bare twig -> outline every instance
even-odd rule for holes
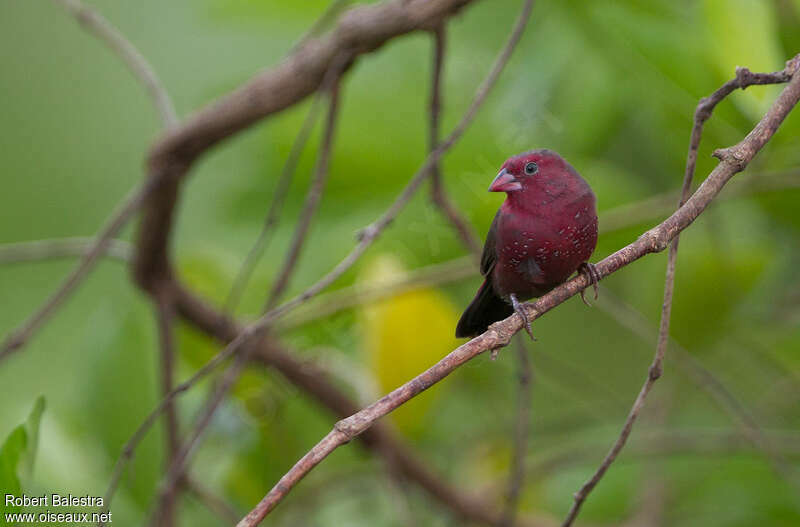
[[[198,417],[194,426],[185,441],[171,459],[165,478],[160,486],[158,502],[151,517],[151,523],[157,523],[170,505],[170,499],[176,493],[184,478],[189,459],[192,454],[199,444],[204,433],[210,424],[217,409],[227,394],[242,374],[246,365],[255,346],[251,345],[245,347],[242,353],[238,354],[233,363],[225,372],[222,378]]]
[[[665,429],[641,429],[636,441],[631,442],[626,451],[626,460],[644,458],[645,460],[660,456],[666,457],[677,454],[694,454],[706,457],[712,455],[721,456],[744,453],[760,456],[761,454],[739,431],[700,428],[680,429],[671,428]],[[540,478],[563,470],[567,467],[590,462],[605,451],[608,446],[593,439],[590,443],[584,443],[558,448],[551,452],[545,453],[527,464],[527,477],[532,478]],[[800,434],[793,430],[766,430],[765,434],[781,453],[794,458],[800,455]],[[503,483],[498,482],[495,487],[499,488]]]
[[[145,197],[153,188],[153,184],[147,184],[132,191],[111,215],[79,263],[58,288],[47,300],[38,311],[31,316],[18,328],[9,333],[0,346],[0,361],[22,348],[33,335],[72,293],[93,268],[112,240],[138,209]]]
[[[339,77],[347,57],[342,56],[334,59],[327,74],[328,78],[323,83],[323,88],[329,92],[329,108],[326,121],[323,138],[315,169],[314,179],[308,191],[305,202],[299,216],[296,228],[283,264],[265,302],[264,312],[268,311],[274,307],[289,284],[290,279],[297,266],[297,262],[313,219],[320,202],[329,173],[329,168],[332,146],[335,132],[339,101]]]
[[[312,132],[318,111],[321,107],[321,94],[317,94],[314,98],[286,160],[284,164],[274,190],[272,200],[258,236],[234,278],[233,284],[225,302],[224,312],[233,313],[259,261],[270,241],[270,237],[279,222],[280,214],[301,154]]]
[[[64,258],[83,257],[91,248],[96,239],[87,237],[71,237],[67,238],[46,239],[0,245],[0,264],[58,259]],[[112,259],[126,262],[130,260],[133,248],[131,244],[123,240],[110,239],[104,255]]]
[[[338,422],[331,431],[290,469],[251,512],[239,522],[239,527],[256,525],[276,506],[303,477],[334,450],[368,429],[378,419],[395,409],[445,377],[459,366],[483,352],[505,346],[522,325],[521,317],[516,313],[502,321],[494,324],[484,333],[459,347],[423,373],[351,416]],[[643,234],[639,239],[597,263],[596,270],[601,279],[647,254],[663,251],[674,237],[693,222],[705,209],[731,177],[744,169],[771,137],[800,98],[800,75],[793,75],[792,79],[755,128],[737,145],[716,151],[715,154],[721,161],[687,202],[662,223]],[[585,276],[580,275],[559,286],[533,303],[525,304],[527,318],[532,321],[585,288],[589,285]],[[629,415],[622,433],[596,477],[589,481],[587,488],[593,488],[621,449],[653,383],[660,373],[661,357],[656,356],[644,385]],[[575,518],[570,514],[569,521]]]
[[[319,36],[349,2],[351,0],[332,0],[320,16],[315,21],[311,26],[298,40],[291,52],[295,51],[311,39]]]
[[[161,354],[161,365],[160,370],[163,397],[173,389],[175,361],[174,336],[173,332],[175,309],[171,288],[167,286],[160,289],[155,298],[155,306]],[[175,404],[172,400],[165,408],[166,441],[165,456],[165,471],[168,471],[174,462],[179,446],[179,428],[177,412]],[[179,491],[178,487],[174,487],[162,496],[161,508],[156,524],[161,527],[171,527],[176,524],[177,502]]]
[[[100,14],[84,4],[79,0],[54,0],[73,15],[82,27],[107,45],[124,63],[136,79],[144,86],[160,116],[164,127],[168,128],[174,126],[177,122],[177,117],[170,97],[152,67],[133,44],[129,41],[111,24]]]
[[[525,462],[530,424],[531,402],[531,384],[532,372],[527,350],[523,340],[518,337],[516,348],[518,375],[517,406],[512,456],[510,466],[505,508],[501,525],[503,527],[514,527],[521,493],[524,484],[525,470]]]
[[[316,297],[315,301],[306,305],[277,322],[275,327],[279,330],[297,327],[318,319],[323,318],[344,310],[394,296],[411,290],[454,282],[473,277],[475,273],[475,264],[472,257],[462,257],[442,263],[432,265],[413,270],[404,275],[390,281],[368,288],[359,285],[346,287]]]
[[[598,469],[575,495],[573,504],[561,527],[569,527],[577,516],[584,501],[603,476],[623,447],[654,383],[662,374],[664,357],[669,339],[669,329],[679,237],[678,230],[670,242],[660,325],[655,355],[642,388],[634,403],[619,436]],[[786,64],[786,68],[780,72],[765,74],[754,74],[745,68],[738,68],[735,79],[729,81],[708,98],[702,99],[697,106],[679,207],[680,211],[689,200],[703,124],[710,116],[715,105],[737,88],[743,89],[752,84],[769,84],[786,82],[792,80],[790,86],[800,84],[796,81],[800,76],[794,75],[800,63],[800,54]],[[723,162],[717,168],[729,162],[736,172],[741,171],[774,132],[796,102],[788,87],[757,126],[744,140],[734,147],[717,151],[713,154]],[[779,116],[775,115],[776,110],[786,110]],[[787,101],[781,100],[788,94]]]
[[[614,231],[646,222],[655,218],[671,213],[674,209],[675,203],[681,198],[681,190],[658,194],[648,198],[623,205],[601,212],[599,226],[601,233]],[[800,187],[800,170],[795,169],[781,172],[754,174],[752,178],[740,180],[736,179],[730,183],[716,201],[720,201],[753,194]]]
[[[477,259],[481,256],[481,245],[468,222],[451,203],[444,187],[441,172],[440,164],[437,160],[432,166],[431,185],[431,197],[433,202],[451,224],[467,248]],[[442,23],[433,30],[434,42],[434,49],[429,112],[430,116],[429,129],[429,151],[433,151],[438,146],[442,101],[442,78],[446,45],[446,33],[445,24]]]
[[[202,484],[194,477],[186,477],[186,484],[187,490],[193,495],[204,505],[228,524],[235,525],[240,515],[233,506],[221,497],[214,493]]]

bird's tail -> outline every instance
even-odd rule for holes
[[[510,316],[514,311],[512,307],[495,293],[494,289],[488,279],[486,279],[473,300],[461,316],[456,328],[456,338],[473,337],[485,332],[490,324]]]

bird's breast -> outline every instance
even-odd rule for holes
[[[521,298],[540,296],[566,280],[584,262],[588,260],[595,248],[597,237],[597,218],[593,199],[571,203],[556,210],[532,214],[501,210],[496,237],[497,262],[493,278],[496,291],[502,296],[514,294]]]

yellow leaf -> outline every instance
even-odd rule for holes
[[[459,342],[453,337],[458,313],[444,295],[432,288],[420,288],[363,306],[361,314],[361,330],[363,350],[367,358],[367,363],[381,393],[386,393],[413,378],[458,346]],[[439,384],[422,393],[392,413],[391,417],[401,430],[412,435],[417,434],[424,425],[427,413],[442,388]],[[401,264],[391,256],[381,256],[371,263],[359,280],[360,285],[366,288],[386,285],[402,281],[405,272]]]

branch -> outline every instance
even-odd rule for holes
[[[224,305],[224,312],[233,313],[252,274],[270,240],[270,236],[273,232],[279,221],[280,216],[287,193],[301,154],[311,134],[321,104],[321,94],[316,95],[297,135],[282,169],[273,193],[273,197],[259,234],[236,275]]]
[[[239,527],[256,525],[274,508],[305,475],[337,448],[365,431],[376,421],[445,377],[458,367],[483,352],[503,347],[522,326],[522,319],[516,314],[494,324],[484,333],[459,347],[423,373],[351,416],[338,422],[331,431],[290,469],[251,512],[239,522]],[[793,66],[791,81],[755,128],[737,145],[717,152],[720,162],[694,194],[682,207],[663,222],[645,233],[636,241],[614,253],[595,265],[600,280],[647,254],[663,251],[672,239],[699,216],[733,175],[743,170],[771,137],[800,98],[800,75],[793,75],[797,68]],[[559,286],[533,303],[525,305],[527,318],[533,321],[590,285],[584,275],[580,275]],[[612,461],[621,449],[646,396],[660,372],[661,360],[656,357],[644,385],[627,421],[622,434],[608,456]],[[590,481],[590,487],[594,486],[608,467],[610,462],[602,467],[598,477]]]
[[[515,521],[519,504],[520,495],[524,484],[525,470],[525,460],[527,452],[528,439],[530,424],[531,402],[532,393],[531,386],[532,371],[525,344],[518,337],[516,349],[518,373],[517,416],[515,423],[512,457],[509,472],[509,478],[506,496],[506,505],[501,523],[501,527],[513,527],[516,523]]]
[[[234,507],[222,498],[214,493],[198,481],[193,477],[186,477],[186,483],[187,489],[204,505],[211,511],[216,514],[229,525],[235,525],[240,516]]]
[[[81,26],[100,40],[115,54],[119,57],[128,68],[131,73],[143,86],[152,100],[154,106],[157,110],[165,128],[169,128],[177,125],[177,116],[168,93],[151,66],[134,45],[100,14],[84,4],[79,0],[53,0],[72,14]]]
[[[167,394],[173,389],[175,362],[174,335],[173,331],[175,310],[173,296],[170,287],[162,287],[155,299],[155,309],[157,320],[161,358],[161,374],[162,396]],[[170,402],[165,409],[166,440],[165,457],[165,470],[168,472],[178,454],[179,444],[179,429],[177,412],[174,402]],[[161,527],[171,527],[176,524],[178,488],[174,487],[162,496],[160,511],[155,524]]]
[[[339,97],[339,79],[344,62],[340,56],[332,63],[323,86],[330,92],[329,107],[321,148],[315,169],[314,180],[309,189],[294,232],[291,243],[283,264],[270,291],[264,307],[264,312],[268,311],[274,307],[287,287],[294,271],[312,221],[320,202],[329,173],[329,166],[338,113]]]
[[[679,211],[691,202],[703,189],[717,170],[727,164],[729,174],[725,181],[743,169],[774,133],[784,118],[794,106],[800,93],[800,75],[794,75],[800,63],[800,54],[786,64],[784,71],[767,74],[754,74],[745,68],[737,69],[736,78],[724,85],[708,98],[701,100],[695,113],[695,122],[692,133],[679,206]],[[722,161],[691,199],[689,198],[696,164],[696,159],[704,122],[709,118],[714,107],[737,87],[743,89],[752,84],[768,84],[785,82],[790,79],[790,83],[757,126],[747,137],[734,147],[715,151],[714,155]],[[670,237],[663,303],[656,352],[645,381],[632,407],[620,434],[609,452],[597,470],[575,495],[573,504],[561,527],[569,527],[577,516],[584,501],[603,476],[624,446],[635,422],[654,383],[662,375],[663,361],[669,339],[669,328],[674,287],[674,280],[680,229]]]
[[[34,334],[66,300],[94,267],[101,255],[105,253],[112,240],[137,210],[154,187],[152,184],[146,184],[130,193],[112,214],[93,241],[91,246],[76,267],[61,284],[57,290],[49,297],[39,310],[32,315],[19,327],[8,334],[0,345],[0,362],[16,351],[20,350]]]
[[[443,69],[446,46],[446,32],[444,23],[433,29],[434,43],[434,49],[429,112],[430,116],[429,129],[429,151],[433,151],[438,146],[439,140],[440,119],[442,104],[441,100],[442,96],[441,80]],[[445,190],[441,173],[440,165],[437,161],[431,169],[432,173],[431,197],[433,202],[452,225],[455,231],[467,248],[476,258],[480,258],[481,250],[481,245],[467,221],[451,203]]]
[[[95,242],[95,238],[83,237],[62,238],[38,240],[0,245],[0,264],[79,257],[85,256]],[[131,244],[123,240],[115,239],[110,239],[104,255],[115,260],[126,262],[130,260],[133,248]]]

